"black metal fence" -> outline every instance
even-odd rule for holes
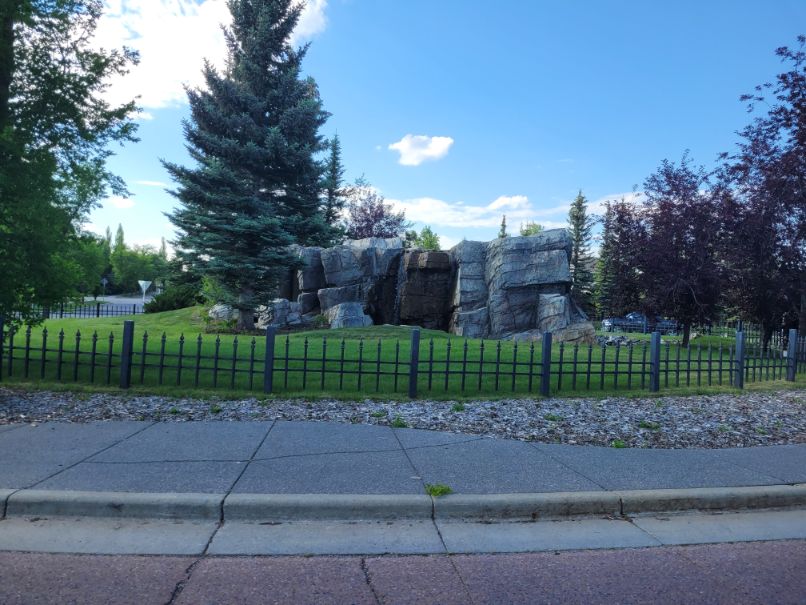
[[[123,334],[69,334],[27,327],[3,329],[0,320],[0,378],[110,385],[126,388],[139,385],[279,393],[344,392],[362,394],[454,395],[529,394],[547,395],[591,391],[658,390],[681,387],[725,385],[742,388],[746,382],[795,379],[797,374],[806,372],[806,339],[791,330],[784,347],[765,349],[749,343],[741,331],[730,344],[682,347],[662,340],[655,332],[649,342],[608,345],[582,345],[554,344],[549,332],[539,342],[481,341],[453,338],[420,340],[420,331],[414,328],[409,339],[358,339],[279,335],[270,327],[261,337],[181,336],[176,340],[163,333],[155,337],[145,332],[135,338],[133,321],[125,321]]]
[[[62,303],[56,306],[50,307],[33,306],[31,310],[32,315],[45,319],[56,318],[85,318],[116,317],[140,314],[144,312],[143,305],[135,303],[129,304],[109,304],[98,302],[82,304]]]

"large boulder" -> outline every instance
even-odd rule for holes
[[[571,320],[571,311],[570,296],[559,294],[540,294],[538,297],[537,320],[537,329],[542,332],[550,331],[555,332],[568,326]]]
[[[320,307],[323,313],[335,306],[347,302],[362,302],[362,288],[360,284],[347,285],[349,286],[325,288],[319,290],[317,294]]]
[[[373,321],[371,317],[365,314],[361,303],[355,302],[348,302],[334,306],[323,313],[332,329],[340,328],[361,327],[365,327],[373,325]]]
[[[403,241],[399,238],[369,238],[360,240],[353,240],[343,245],[321,250],[321,259],[326,287],[339,287],[359,283],[393,273],[396,268],[395,262],[403,252]]]
[[[451,256],[446,252],[413,250],[405,252],[403,263],[404,280],[400,286],[399,297],[399,322],[406,325],[417,325],[425,328],[447,330],[449,321],[451,289],[453,279]]]
[[[570,238],[565,230],[553,230],[535,236],[498,238],[488,245],[485,267],[485,279],[488,291],[487,305],[489,312],[491,336],[504,337],[538,327],[539,296],[544,293],[566,294],[570,287],[571,279],[569,266]]]
[[[482,308],[470,311],[456,311],[452,314],[449,328],[451,333],[469,338],[485,338],[489,333],[489,315],[486,306]]]
[[[208,312],[208,316],[215,321],[230,321],[236,319],[238,316],[238,311],[229,305],[221,303],[217,303],[211,307]]]

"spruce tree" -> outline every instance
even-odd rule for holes
[[[593,299],[593,275],[590,268],[591,261],[590,252],[590,245],[593,220],[587,213],[587,200],[580,190],[569,211],[569,232],[572,242],[572,250],[570,262],[570,269],[572,281],[571,291],[575,299],[587,313],[591,310]]]
[[[503,215],[501,224],[500,229],[498,234],[498,238],[504,238],[508,236],[508,234],[506,228],[506,215]]]
[[[341,146],[338,134],[335,134],[328,144],[330,153],[326,163],[326,170],[323,185],[324,194],[323,207],[324,219],[328,226],[337,226],[346,203],[346,195],[343,186],[344,168],[341,157]]]
[[[187,91],[192,117],[183,125],[188,148],[197,166],[189,168],[166,162],[165,166],[179,186],[174,194],[181,204],[169,217],[178,230],[176,253],[191,269],[215,281],[223,290],[224,301],[238,310],[238,330],[253,329],[255,307],[275,295],[279,281],[298,261],[288,246],[328,244],[334,230],[326,224],[319,205],[323,168],[315,157],[327,146],[318,131],[327,118],[314,80],[301,77],[301,64],[308,47],[293,48],[289,41],[300,16],[302,5],[292,0],[228,0],[233,24],[224,30],[228,49],[227,71],[220,73],[207,62],[203,70],[206,87]]]

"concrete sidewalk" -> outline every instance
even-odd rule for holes
[[[131,422],[112,421],[83,424],[59,423],[0,426],[0,489],[231,494],[331,494],[404,495],[425,494],[425,484],[446,484],[457,494],[501,494],[765,486],[806,483],[806,444],[717,450],[677,450],[625,449],[541,444],[432,431],[318,422]]]

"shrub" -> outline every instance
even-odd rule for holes
[[[155,313],[174,310],[194,306],[200,302],[198,290],[192,286],[184,285],[170,288],[154,297],[153,299],[144,305],[144,313]]]

